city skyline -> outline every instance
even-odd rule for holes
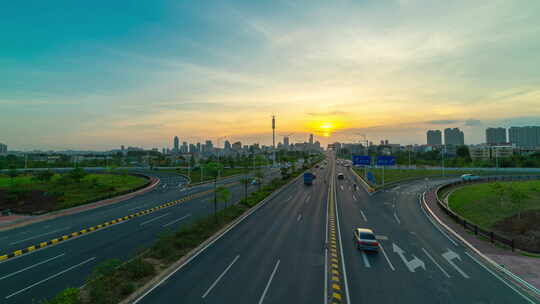
[[[270,118],[276,114],[276,133],[314,134],[321,137],[321,143],[359,140],[364,133],[373,142],[383,139],[406,144],[423,142],[427,129],[457,127],[464,131],[467,144],[484,142],[484,128],[491,126],[509,127],[539,124],[540,72],[532,62],[540,62],[540,40],[536,39],[540,22],[536,16],[540,3],[525,1],[530,9],[524,10],[521,2],[505,1],[439,3],[403,0],[386,2],[332,3],[313,1],[306,5],[278,2],[267,4],[249,1],[230,3],[172,3],[152,2],[130,6],[120,3],[104,6],[60,0],[56,10],[43,14],[45,4],[28,4],[23,15],[17,13],[17,5],[5,9],[5,14],[22,18],[1,18],[0,25],[12,29],[5,34],[9,42],[0,51],[3,69],[0,75],[0,129],[5,130],[0,139],[14,149],[59,149],[64,148],[102,150],[123,144],[161,147],[174,133],[201,140],[229,135],[243,141],[271,144]]]

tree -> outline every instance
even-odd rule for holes
[[[510,200],[514,206],[518,211],[518,220],[521,220],[522,204],[524,200],[528,198],[528,195],[520,190],[513,186],[509,186],[509,194]]]
[[[18,176],[18,173],[15,166],[13,165],[12,164],[9,168],[8,175],[10,178],[10,182],[12,186],[13,184],[14,178]]]
[[[227,206],[227,202],[229,201],[231,194],[230,190],[227,188],[223,186],[219,186],[221,187],[217,187],[216,191],[217,197],[217,201],[219,202],[223,202],[225,205],[225,211],[226,213]]]
[[[263,171],[261,170],[257,170],[255,173],[255,177],[256,177],[258,181],[258,185],[259,191],[261,190],[263,179],[265,175]]]
[[[51,170],[47,170],[45,171],[40,171],[35,174],[35,176],[39,181],[44,182],[49,182],[52,178],[54,175],[54,174]]]
[[[505,186],[498,182],[496,182],[490,185],[490,186],[493,191],[499,199],[501,209],[503,207],[503,203],[505,192],[506,194],[506,190]]]
[[[214,178],[214,214],[216,223],[218,221],[217,216],[217,194],[216,190],[217,186],[217,179],[219,172],[222,168],[222,164],[215,162],[208,162],[204,167],[204,168],[207,173],[208,174]]]
[[[70,178],[74,180],[75,182],[80,183],[81,181],[87,174],[82,168],[78,167],[69,172],[68,174]]]
[[[250,179],[247,177],[243,177],[240,179],[240,183],[244,186],[244,200],[247,200],[248,184],[249,186]]]

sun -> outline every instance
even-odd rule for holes
[[[331,135],[332,131],[334,128],[333,124],[330,122],[322,122],[318,127],[319,130],[322,136],[327,137],[328,137]]]

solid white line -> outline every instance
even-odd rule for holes
[[[72,228],[70,227],[64,227],[66,228],[59,229],[46,233],[38,235],[32,237],[17,241],[10,243],[10,245],[14,245],[17,244],[43,236],[55,233],[61,231],[66,230]]]
[[[186,218],[191,216],[191,214],[187,214],[189,215],[186,215],[182,217],[171,222],[164,225],[163,226],[163,227],[167,227],[168,226],[176,223]]]
[[[239,258],[239,255],[237,255],[234,259],[228,266],[218,277],[214,282],[202,296],[203,300],[206,297],[215,286],[222,278]]]
[[[171,213],[166,213],[166,214],[156,217],[150,220],[144,222],[140,224],[140,226],[150,223],[157,220],[170,214]]]
[[[340,186],[342,191],[344,190],[343,185]]]
[[[263,303],[263,301],[271,283],[276,272],[279,266],[280,262],[280,260],[278,260],[270,277],[258,303],[259,304]]]
[[[48,259],[33,265],[27,267],[2,277],[0,277],[0,280],[2,280],[10,277],[27,270],[38,266],[60,257],[66,254],[64,253],[63,253],[59,255]]]
[[[306,200],[306,202],[310,200],[310,199],[311,198],[309,194],[306,198],[305,202]]]
[[[328,186],[329,190],[328,191],[326,209],[327,207],[326,218],[325,239],[325,244],[324,275],[324,304],[328,304],[328,237],[329,215],[329,205],[331,192],[330,191],[330,185]]]
[[[138,209],[143,208],[143,206],[138,206],[140,207],[136,207],[128,209],[126,210],[128,211],[132,211]]]
[[[299,222],[301,220],[302,216],[302,214],[298,214],[297,218],[297,222]]]
[[[467,255],[478,264],[494,276],[506,285],[513,290],[522,297],[530,303],[534,304],[535,302],[530,299],[526,296],[524,295],[516,289],[503,279],[495,273],[493,272],[487,267],[480,262],[470,254],[467,252],[464,253]]]
[[[96,259],[96,257],[92,257],[92,258],[86,260],[76,265],[70,267],[56,274],[46,278],[22,289],[5,297],[5,299],[8,299],[25,291],[36,286],[65,273],[73,269],[89,262],[95,259]]]
[[[347,302],[345,303],[349,304],[351,303],[349,293],[348,282],[345,263],[345,257],[343,252],[342,241],[340,225],[339,217],[339,213],[337,205],[337,195],[334,187],[334,205],[335,209],[337,226],[339,242],[340,246],[341,260],[343,273],[345,289],[345,294]],[[335,179],[331,182],[335,183]]]
[[[396,213],[393,214],[395,219],[398,224],[400,224],[400,222],[399,218],[398,218]]]
[[[423,251],[430,260],[440,269],[447,278],[450,278],[450,276],[436,261],[428,252],[426,249],[422,248]]]
[[[370,268],[371,266],[368,260],[367,256],[364,251],[361,251],[361,254],[366,268]]]
[[[382,252],[390,267],[392,271],[395,271],[395,269],[393,265],[389,259],[381,243],[379,241],[379,247],[380,247]]]
[[[363,217],[364,221],[368,222],[367,221],[367,218],[363,212],[364,211],[360,210],[361,216]]]

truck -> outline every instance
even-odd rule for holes
[[[303,176],[304,178],[304,184],[307,185],[312,185],[313,183],[313,181],[316,177],[313,173],[309,172],[305,172]]]

